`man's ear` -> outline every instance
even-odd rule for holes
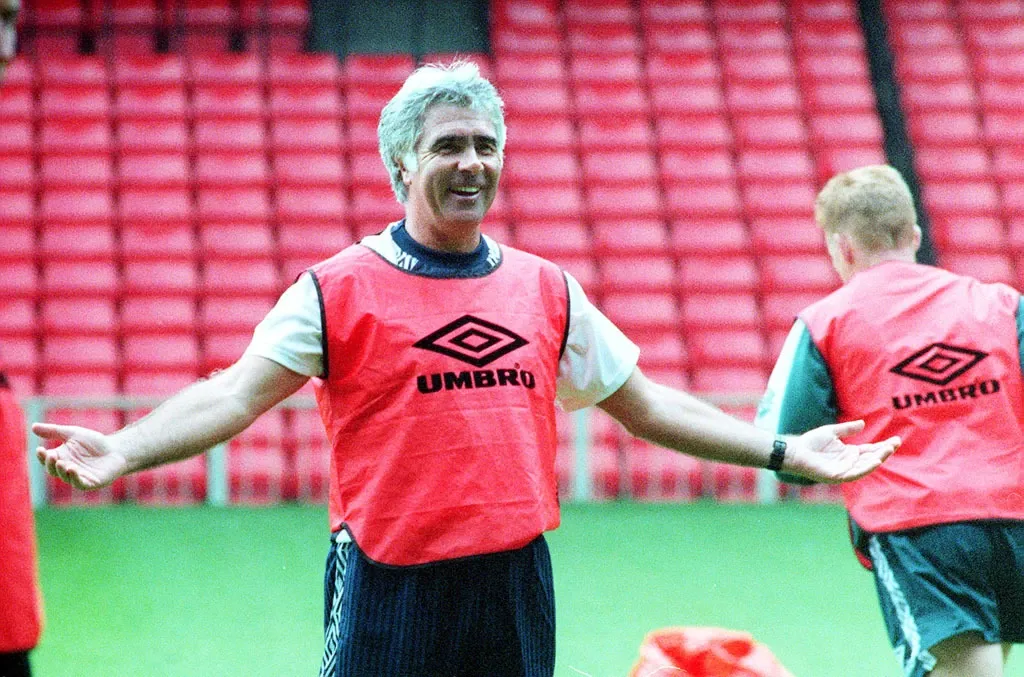
[[[416,170],[416,155],[408,154],[405,156],[397,159],[397,164],[400,172],[400,176],[404,185],[409,186],[412,181],[412,177]]]
[[[913,246],[913,251],[916,253],[919,249],[921,244],[922,238],[922,231],[919,225],[914,225]]]
[[[842,232],[837,234],[837,243],[840,255],[844,263],[850,266],[854,265],[857,255],[857,250],[851,236],[848,233]]]

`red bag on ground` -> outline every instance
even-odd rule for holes
[[[749,633],[727,629],[708,627],[672,627],[653,631],[647,635],[640,648],[640,656],[630,673],[630,677],[794,677],[765,645],[755,641]]]

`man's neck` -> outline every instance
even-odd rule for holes
[[[439,252],[450,253],[471,253],[476,250],[480,242],[480,224],[448,224],[431,228],[422,226],[407,216],[405,223],[406,230],[412,239],[422,246]]]

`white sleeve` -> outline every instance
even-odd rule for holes
[[[253,337],[245,353],[260,356],[272,360],[293,371],[311,377],[321,377],[323,370],[322,329],[319,293],[311,275],[306,272],[280,296],[277,302],[255,329]]]
[[[558,402],[565,411],[572,411],[596,404],[615,392],[635,370],[639,356],[639,348],[588,300],[581,286],[571,275],[566,274],[569,296],[569,325],[567,343],[559,365],[557,385]]]

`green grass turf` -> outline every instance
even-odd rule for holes
[[[37,677],[231,677],[284,677],[316,675],[321,647],[322,571],[326,553],[325,512],[322,507],[232,508],[123,508],[47,509],[37,513],[41,567],[48,626],[32,660]],[[857,565],[846,543],[844,513],[837,506],[688,504],[684,505],[619,503],[564,506],[562,528],[549,535],[555,569],[558,611],[558,677],[619,677],[627,674],[646,631],[670,625],[710,625],[747,630],[770,647],[797,677],[879,677],[899,674],[885,638],[870,575]],[[1012,657],[1007,675],[1024,674],[1024,655]]]

